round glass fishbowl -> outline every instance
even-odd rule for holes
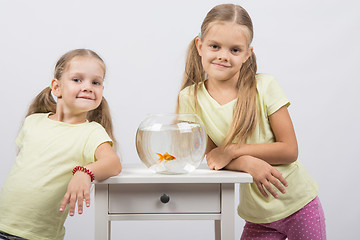
[[[168,174],[179,174],[192,172],[199,166],[205,155],[207,140],[207,136],[200,118],[195,114],[150,114],[142,121],[138,128],[136,135],[136,146],[138,154],[142,162],[151,170],[157,173]]]

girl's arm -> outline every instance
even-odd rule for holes
[[[274,185],[283,194],[287,192],[283,186],[287,187],[288,183],[279,171],[268,163],[258,158],[246,155],[244,155],[233,160],[228,163],[224,168],[228,170],[239,171],[243,171],[249,173],[252,177],[262,195],[267,198],[269,196],[264,189],[264,186],[275,198],[279,198],[277,192],[271,187],[270,183]],[[206,153],[207,153],[213,150],[218,149],[212,140],[208,138]],[[206,157],[208,165],[210,169],[217,170],[213,164],[212,159],[208,160],[208,154]]]
[[[206,154],[207,154],[212,150],[217,147],[215,143],[214,143],[210,137],[208,137],[207,145],[206,150]]]
[[[224,168],[228,170],[239,171],[243,171],[249,173],[253,178],[254,182],[257,186],[262,195],[267,198],[269,196],[264,189],[264,186],[275,198],[279,198],[277,192],[271,187],[270,183],[274,185],[278,190],[284,194],[286,191],[284,187],[288,186],[287,182],[280,172],[275,168],[268,163],[258,158],[249,155],[245,155],[237,158],[229,162]],[[212,140],[208,138],[207,150],[206,151],[207,153],[213,150],[218,149]],[[213,164],[212,158],[208,159],[208,154],[206,157],[208,165],[211,169],[217,170]]]
[[[257,186],[262,195],[267,198],[268,196],[265,190],[266,189],[276,198],[278,198],[278,193],[272,188],[271,184],[275,186],[281,193],[285,194],[286,192],[284,186],[287,187],[288,186],[287,182],[280,172],[275,168],[266,162],[258,158],[250,156],[245,155],[235,159],[228,164],[225,169],[231,170],[242,171],[248,172],[253,178],[254,182]]]
[[[118,175],[121,172],[122,168],[119,157],[117,155],[111,146],[108,142],[102,144],[96,149],[95,154],[95,158],[98,160],[94,162],[85,166],[88,169],[94,173],[95,179],[100,181],[109,178],[109,177]]]
[[[263,160],[272,165],[289,164],[297,160],[298,154],[298,149],[296,137],[292,122],[286,106],[283,106],[276,112],[269,116],[269,121],[275,137],[275,142],[263,144],[232,144],[225,148],[219,147],[214,149],[207,154],[207,159],[214,167],[214,169],[220,169],[224,167],[234,159],[245,155],[249,155]]]
[[[264,160],[272,165],[285,164],[289,164],[297,160],[298,156],[298,148],[297,141],[293,125],[288,111],[286,106],[283,106],[276,112],[269,116],[269,122],[275,137],[275,142],[266,144],[245,144],[242,146],[233,148],[233,156],[250,155]]]
[[[70,207],[69,212],[69,216],[73,216],[76,203],[78,203],[78,213],[82,215],[83,209],[83,202],[85,198],[86,207],[90,207],[90,194],[91,180],[90,176],[86,173],[79,171],[77,171],[72,178],[68,186],[67,192],[65,194],[59,211],[62,212],[65,208],[68,203]],[[96,162],[89,164],[84,167],[90,170],[94,175],[96,180],[103,180],[109,177],[117,175],[121,172],[122,167],[119,158],[109,143],[105,142],[98,147],[95,152],[95,157],[97,160]]]

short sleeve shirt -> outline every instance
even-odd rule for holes
[[[95,152],[98,146],[105,142],[113,143],[103,127],[95,122],[88,122],[80,124],[69,124],[49,119],[47,114],[32,114],[26,118],[16,140],[19,150],[17,157],[9,175],[2,187],[0,194],[0,230],[15,235],[30,239],[42,240],[55,239],[63,239],[65,231],[63,225],[68,213],[68,207],[63,213],[59,212],[59,208],[67,189],[68,184],[72,176],[72,169],[78,165],[82,166],[95,161]]]
[[[283,175],[289,184],[286,194],[279,194],[279,198],[275,199],[269,193],[269,198],[264,198],[254,183],[248,184],[240,184],[240,203],[238,209],[239,215],[247,221],[259,223],[264,223],[276,221],[288,216],[300,209],[313,199],[318,194],[318,188],[316,183],[310,176],[302,164],[298,160],[291,164],[275,166]],[[195,111],[195,104],[193,95],[194,91],[194,85],[188,87],[182,90],[179,95],[179,113],[197,113],[203,122],[208,135],[217,146],[221,145],[225,137],[232,122],[233,114],[236,103],[236,99],[222,106],[212,98],[207,91],[205,86],[202,82],[199,86],[197,95],[198,105],[198,112]],[[270,125],[268,117],[279,109],[284,106],[288,107],[290,103],[285,95],[278,82],[273,76],[259,73],[256,77],[257,83],[257,105],[259,113],[257,124],[253,134],[246,139],[246,143],[251,144],[258,144],[275,142],[275,138]]]

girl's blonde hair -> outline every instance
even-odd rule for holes
[[[59,80],[61,79],[62,75],[69,65],[72,59],[76,57],[93,57],[99,60],[104,70],[104,79],[106,70],[105,63],[99,55],[93,51],[88,49],[75,49],[64,54],[58,61],[55,66],[54,77]],[[99,106],[95,109],[87,113],[87,119],[89,122],[93,121],[97,122],[103,126],[109,135],[113,142],[116,147],[116,140],[113,133],[113,126],[109,106],[107,102],[103,96],[102,100]],[[26,116],[36,113],[41,113],[56,112],[56,102],[52,96],[50,87],[47,87],[38,94],[30,105]]]
[[[244,143],[246,139],[254,130],[256,126],[257,116],[257,109],[256,96],[257,92],[256,83],[256,77],[257,67],[255,54],[252,52],[251,56],[248,59],[241,67],[239,77],[237,84],[238,91],[237,98],[237,102],[234,110],[232,123],[222,145],[227,146],[233,142]],[[223,5],[218,5],[211,9],[206,16],[201,26],[201,38],[203,39],[211,27],[215,24],[221,22],[233,22],[246,27],[248,30],[248,47],[253,40],[253,25],[250,17],[245,9],[238,5],[230,4],[221,4]],[[206,80],[206,74],[203,68],[200,55],[198,53],[195,42],[196,36],[191,42],[188,48],[184,76],[181,88],[181,90],[191,85],[194,85],[195,110],[198,111],[198,106],[197,95],[199,84]],[[177,108],[177,112],[179,107],[179,99],[178,97]]]

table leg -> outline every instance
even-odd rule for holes
[[[220,226],[221,230],[220,229],[221,235],[221,240],[234,240],[235,236],[235,193],[235,184],[233,183],[222,183],[221,186],[221,222]],[[216,221],[215,224],[216,226]]]
[[[215,236],[215,240],[221,240],[221,221],[219,220],[214,220]]]
[[[95,219],[95,240],[110,240],[111,232],[111,224],[109,220],[108,219],[108,185],[106,184],[98,184],[96,185],[95,186]]]

